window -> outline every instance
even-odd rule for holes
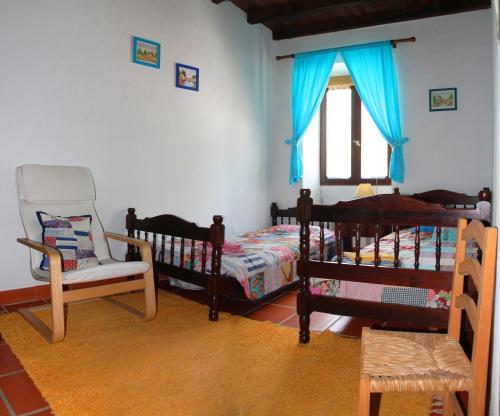
[[[322,185],[356,185],[360,183],[367,183],[383,185],[389,185],[391,182],[388,175],[390,148],[363,104],[350,78],[351,77],[334,77],[330,80],[329,87],[322,102],[320,114],[320,176]]]

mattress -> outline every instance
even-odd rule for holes
[[[243,288],[247,298],[253,300],[258,299],[298,280],[296,265],[300,255],[299,225],[278,225],[256,232],[247,233],[240,236],[227,236],[224,244],[221,259],[221,275],[231,276],[237,279]],[[186,239],[185,243],[183,264],[186,269],[190,269],[192,261],[194,271],[202,271],[202,243],[196,241],[193,259],[191,257],[191,241]],[[310,258],[315,259],[319,258],[319,227],[310,226]],[[334,234],[331,230],[325,229],[324,259],[331,258],[334,252]],[[180,266],[180,239],[176,238],[174,242],[174,265]],[[189,289],[202,289],[197,286],[171,278],[171,284]],[[210,275],[211,265],[211,248],[209,243],[207,249],[206,273]],[[170,263],[170,239],[166,243],[164,255],[165,263]],[[157,240],[155,257],[157,261],[161,261],[161,255],[160,245]]]
[[[436,308],[450,308],[451,293],[446,290],[394,286],[327,279],[311,278],[311,293],[326,296],[334,296],[362,300]],[[436,270],[436,230],[420,233],[420,246],[419,269],[424,270]],[[456,228],[443,227],[441,235],[441,250],[440,271],[453,271],[456,240]],[[400,241],[399,268],[414,269],[415,257],[415,229],[410,229],[400,230]],[[382,261],[380,267],[394,267],[394,248],[395,232],[380,239],[380,253],[386,260]],[[374,251],[373,243],[361,249],[360,254],[364,257],[373,259]],[[468,256],[474,256],[478,247],[474,244],[468,244],[467,249]],[[343,257],[342,264],[354,264],[351,260]],[[337,261],[336,257],[332,257],[331,261]],[[374,263],[367,260],[366,264]]]

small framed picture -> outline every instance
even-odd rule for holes
[[[176,87],[181,88],[197,91],[199,90],[199,68],[194,67],[182,64],[176,63]]]
[[[133,61],[134,63],[148,66],[156,68],[160,68],[160,44],[156,42],[142,38],[137,37],[133,37]]]
[[[443,88],[439,89],[433,89],[429,90],[429,111],[452,111],[457,110],[457,88]]]

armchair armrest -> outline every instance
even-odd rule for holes
[[[39,242],[34,241],[27,238],[18,238],[17,242],[26,246],[30,248],[38,251],[44,254],[49,258],[50,270],[51,276],[56,272],[60,273],[62,269],[61,262],[62,258],[60,252],[56,249],[52,247]]]
[[[39,242],[34,241],[27,238],[18,238],[17,241],[19,243],[41,252],[47,255],[48,256],[53,255],[59,257],[60,257],[60,254],[58,250],[52,247]]]
[[[123,242],[129,244],[139,247],[142,260],[152,265],[152,252],[151,247],[148,242],[144,241],[134,238],[115,233],[109,232],[104,232],[105,238]]]

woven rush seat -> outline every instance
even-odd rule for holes
[[[363,328],[362,341],[362,352],[361,374],[370,378],[370,388],[372,392],[397,392],[410,391],[414,392],[435,391],[465,391],[470,389],[472,385],[472,371],[470,362],[458,342],[449,338],[447,334],[440,334],[401,332],[374,330],[367,328]]]

